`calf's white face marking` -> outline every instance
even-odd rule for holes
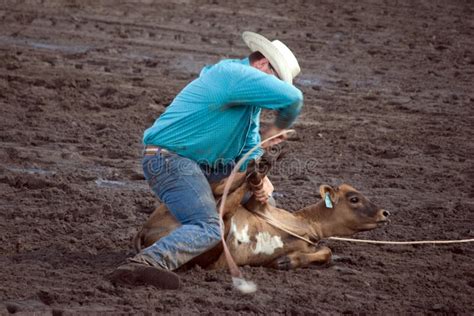
[[[274,253],[275,249],[279,248],[283,248],[283,243],[280,236],[272,236],[267,232],[259,232],[256,236],[257,242],[255,248],[252,253],[257,254],[261,253],[265,254],[270,255]]]

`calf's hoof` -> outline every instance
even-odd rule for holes
[[[171,271],[166,270],[138,263],[129,263],[120,266],[106,277],[114,284],[137,285],[151,285],[160,289],[180,289],[181,283],[179,276]]]
[[[272,266],[276,269],[281,270],[289,270],[293,268],[293,266],[291,260],[288,256],[283,256],[274,261],[274,265]]]

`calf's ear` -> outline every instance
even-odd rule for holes
[[[336,192],[337,190],[332,187],[328,185],[325,184],[320,186],[320,194],[322,199],[325,199],[326,193],[328,193],[330,199],[333,204],[337,204],[338,200],[337,192]]]

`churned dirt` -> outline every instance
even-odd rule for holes
[[[470,314],[474,313],[474,249],[472,243],[444,245],[370,245],[325,240],[338,258],[331,267],[282,271],[245,266],[244,275],[258,284],[258,293],[246,296],[233,290],[228,272],[196,269],[180,273],[185,287],[178,292],[145,287],[115,287],[103,277],[133,253],[130,239],[158,203],[143,179],[140,163],[142,133],[203,66],[223,58],[241,58],[249,52],[239,37],[247,29],[281,40],[294,50],[303,71],[294,84],[304,91],[305,107],[295,128],[298,134],[285,144],[288,152],[271,173],[279,206],[292,211],[317,201],[319,184],[350,183],[393,214],[391,226],[360,234],[356,237],[379,240],[444,240],[474,238],[474,105],[474,6],[473,1],[404,1],[274,1],[170,0],[102,1],[49,0],[3,1],[0,8],[0,313],[60,315],[187,314]],[[262,118],[267,123],[272,120],[270,112]]]

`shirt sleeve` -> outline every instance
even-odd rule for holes
[[[250,126],[247,136],[246,141],[241,153],[237,158],[237,162],[239,160],[254,147],[259,144],[261,140],[259,132],[260,126],[259,120],[260,116],[260,109],[256,107],[252,116],[252,120]],[[259,147],[259,148],[254,151],[246,160],[242,165],[239,170],[241,172],[246,171],[248,164],[251,160],[257,160],[263,153],[263,149]]]
[[[282,129],[290,127],[293,124],[300,112],[303,104],[303,95],[301,91],[292,85],[280,80],[276,77],[265,73],[251,66],[233,63],[226,65],[226,71],[231,72],[227,93],[227,104],[233,104],[254,106],[279,111],[275,123],[277,127]]]

